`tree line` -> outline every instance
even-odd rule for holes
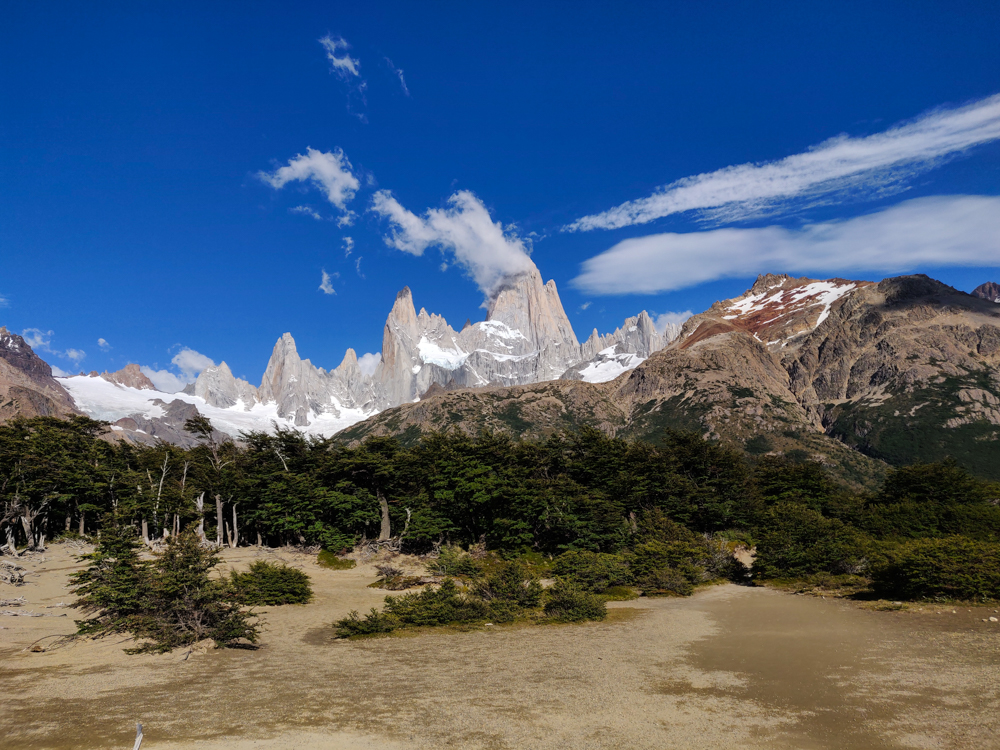
[[[498,434],[431,433],[409,448],[390,438],[370,438],[356,447],[290,430],[245,433],[239,441],[214,441],[210,423],[202,416],[189,421],[187,429],[201,439],[195,447],[145,446],[104,439],[107,425],[82,417],[65,420],[42,417],[15,420],[0,427],[0,542],[9,549],[42,546],[55,535],[95,535],[108,514],[134,528],[151,545],[190,530],[205,544],[315,545],[338,553],[362,543],[395,539],[405,551],[421,553],[446,545],[482,545],[504,556],[535,555],[551,558],[568,553],[636,555],[640,523],[652,513],[689,534],[753,546],[757,552],[753,573],[758,578],[799,578],[818,575],[861,576],[887,591],[1000,599],[1000,566],[989,571],[1000,544],[1000,487],[971,475],[953,461],[893,469],[882,485],[860,494],[837,484],[820,462],[777,456],[750,457],[735,448],[688,433],[668,431],[658,445],[612,438],[588,428],[540,441],[520,441]],[[930,572],[964,570],[962,582],[935,583]],[[912,586],[912,576],[923,576],[924,584]]]

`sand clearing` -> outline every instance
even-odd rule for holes
[[[65,576],[77,567],[73,550],[56,545],[42,558],[28,558],[29,584],[16,588],[0,585],[0,599],[24,595],[29,610],[68,617],[0,617],[0,748],[131,748],[137,719],[145,724],[144,748],[260,749],[469,748],[1000,748],[1000,624],[981,621],[995,611],[923,607],[919,612],[872,612],[850,603],[733,586],[711,587],[688,599],[658,599],[616,603],[608,622],[565,626],[486,627],[469,632],[425,631],[411,635],[352,642],[332,641],[330,623],[350,611],[379,605],[385,593],[365,586],[376,577],[370,565],[349,571],[328,571],[306,555],[245,549],[225,552],[226,564],[243,566],[260,554],[284,559],[311,574],[317,596],[314,604],[270,609],[260,651],[199,650],[156,656],[127,656],[120,641],[79,642],[37,654],[23,648],[44,635],[73,632],[75,611],[45,606],[70,601]]]

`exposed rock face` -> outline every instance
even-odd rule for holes
[[[346,441],[357,440],[367,434],[397,434],[412,428],[429,429],[498,427],[516,435],[541,436],[566,425],[591,424],[609,432],[656,440],[666,427],[684,428],[727,439],[759,452],[799,449],[829,464],[850,481],[879,472],[877,466],[857,451],[893,464],[937,460],[952,454],[983,476],[1000,477],[1000,309],[993,303],[961,292],[924,276],[904,276],[873,283],[835,279],[824,281],[763,275],[744,296],[718,303],[685,323],[680,337],[634,369],[605,384],[578,383],[571,392],[554,383],[495,390],[442,392],[416,404],[392,409],[342,433]]]
[[[138,364],[129,364],[120,370],[113,373],[104,372],[98,375],[95,370],[88,374],[91,377],[100,377],[107,381],[134,388],[141,390],[156,390],[155,385],[142,373]]]
[[[996,303],[1000,303],[1000,284],[993,282],[987,282],[974,289],[971,295]]]
[[[113,423],[112,432],[132,442],[153,445],[161,441],[187,448],[199,444],[202,438],[184,430],[184,426],[187,420],[199,414],[197,407],[192,404],[176,399],[168,403],[161,399],[155,399],[150,403],[161,408],[163,413],[156,417],[148,417],[138,413],[119,419]],[[216,430],[213,433],[213,439],[219,443],[230,437]]]
[[[628,319],[620,329],[603,337],[596,333],[582,348],[563,309],[554,280],[545,283],[533,263],[528,270],[503,281],[489,302],[485,321],[465,324],[460,332],[453,329],[442,316],[416,310],[409,287],[398,293],[384,327],[380,362],[371,377],[361,372],[355,352],[349,349],[339,367],[328,372],[299,357],[292,335],[285,333],[275,346],[259,389],[234,377],[224,363],[200,374],[194,392],[212,405],[227,409],[241,404],[245,410],[259,403],[275,403],[279,415],[305,426],[319,414],[339,415],[342,409],[356,409],[369,414],[404,403],[416,401],[436,386],[449,391],[457,388],[527,384],[557,379],[576,363],[582,373],[591,359],[602,366],[601,375],[607,377],[609,365],[616,374],[636,365],[677,335],[675,331],[657,332],[647,313]],[[612,356],[598,353],[614,346]]]
[[[663,348],[680,334],[681,325],[668,323],[662,332],[658,331],[646,311],[642,311],[638,316],[628,318],[614,333],[601,336],[596,329],[581,347],[582,360],[563,373],[562,378],[595,382],[606,382],[637,366],[654,352]]]
[[[53,378],[51,367],[33,352],[21,336],[8,331],[6,327],[0,327],[0,423],[15,417],[54,416],[63,417],[79,413],[67,391]]]

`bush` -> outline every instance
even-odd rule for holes
[[[323,567],[335,570],[348,570],[356,567],[356,561],[340,557],[328,550],[323,549],[319,552],[317,560],[318,564]]]
[[[557,576],[571,581],[584,590],[593,593],[605,593],[609,588],[627,586],[633,582],[633,576],[627,561],[622,555],[581,551],[570,551],[558,556],[553,567],[553,573]]]
[[[487,604],[491,618],[498,622],[511,622],[526,610],[538,608],[543,590],[538,580],[529,574],[522,563],[514,561],[500,563],[493,571],[473,584],[471,593]]]
[[[234,600],[244,605],[269,606],[289,604],[304,604],[310,601],[313,596],[309,576],[304,572],[286,565],[263,561],[257,561],[251,564],[249,571],[240,573],[232,571],[230,581]]]
[[[425,626],[432,626],[456,623],[466,623],[486,619],[488,612],[486,604],[480,600],[461,594],[453,580],[447,579],[438,588],[428,588],[418,593],[386,597],[384,613],[395,617],[402,625]]]
[[[384,634],[391,632],[400,626],[399,621],[394,617],[380,612],[373,607],[363,620],[357,611],[353,611],[347,616],[334,624],[336,637],[343,638]]]
[[[480,576],[483,572],[483,566],[467,552],[456,546],[448,545],[441,547],[438,557],[426,564],[427,570],[431,575],[464,578],[471,578]]]
[[[950,599],[987,601],[1000,599],[1000,544],[976,541],[963,537],[956,536],[940,539],[928,539],[906,542],[888,550],[885,561],[875,567],[872,576],[873,591],[886,598],[911,599]]]
[[[637,585],[644,596],[661,596],[665,595],[684,596],[690,596],[694,591],[694,585],[690,576],[677,569],[668,567],[652,570],[637,580]]]
[[[797,578],[821,572],[840,574],[861,574],[866,572],[874,547],[873,541],[863,533],[839,520],[826,518],[819,512],[798,504],[779,502],[762,515],[762,523],[755,535],[757,539],[756,556],[753,568],[754,573],[761,578]]]
[[[553,586],[545,592],[545,599],[544,612],[551,619],[562,622],[573,622],[589,620],[604,620],[607,614],[606,606],[603,600],[598,596],[583,590],[571,582],[564,579],[558,579]]]

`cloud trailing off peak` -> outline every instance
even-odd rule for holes
[[[533,266],[525,241],[498,222],[494,222],[484,204],[471,191],[458,191],[449,198],[447,207],[442,209],[430,208],[420,217],[406,209],[387,191],[378,191],[373,198],[372,211],[388,220],[392,226],[391,235],[385,238],[386,245],[420,257],[428,247],[437,247],[452,254],[458,264],[462,266],[486,295],[491,296],[499,283],[504,277],[529,270]]]
[[[690,233],[666,233],[625,240],[583,263],[582,271],[571,283],[587,293],[609,295],[671,291],[722,278],[748,277],[767,272],[830,274],[874,271],[900,274],[920,267],[943,266],[977,266],[1000,267],[1000,196],[935,196],[908,200],[885,210],[845,220],[807,225],[797,230],[776,226],[750,229],[726,228]]]
[[[693,211],[718,221],[733,221],[776,211],[786,202],[821,199],[825,195],[850,191],[860,192],[884,190],[935,166],[943,160],[976,146],[1000,139],[1000,98],[998,94],[958,108],[940,108],[879,133],[864,137],[837,136],[801,153],[771,162],[736,165],[708,173],[687,177],[667,185],[648,197],[629,201],[601,213],[585,216],[564,227],[564,231],[586,231],[596,229],[612,229],[645,223],[674,214]]]
[[[215,362],[210,358],[188,347],[184,347],[170,360],[176,370],[161,369],[157,370],[149,366],[140,366],[141,372],[146,375],[158,390],[167,393],[173,393],[181,390],[187,385],[195,381],[197,377],[204,369],[215,366]]]
[[[259,171],[257,177],[275,189],[280,189],[290,182],[297,181],[306,182],[325,193],[328,201],[339,209],[346,210],[346,203],[352,200],[360,185],[358,178],[353,174],[351,164],[341,149],[330,152],[324,152],[308,147],[305,154],[298,154],[285,165],[272,172]]]

